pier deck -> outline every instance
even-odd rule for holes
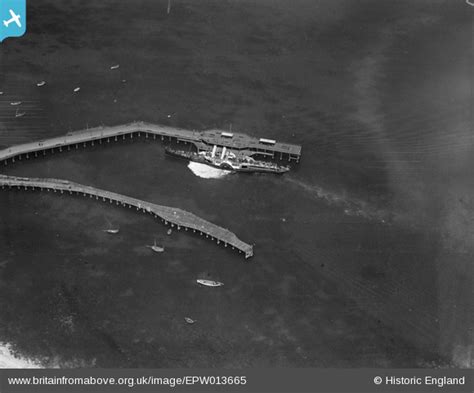
[[[229,246],[243,252],[246,258],[253,256],[253,247],[237,238],[235,234],[228,230],[205,220],[191,213],[178,208],[164,206],[151,203],[127,196],[64,180],[56,179],[50,179],[30,178],[0,175],[0,184],[2,188],[13,188],[29,190],[43,190],[64,193],[75,194],[96,199],[130,208],[134,207],[138,210],[151,215],[162,220],[165,225],[169,225],[178,229],[191,230],[214,240],[219,244],[222,242],[225,247]]]
[[[68,133],[67,135],[21,144],[0,150],[0,160],[6,164],[9,159],[15,161],[15,157],[25,155],[28,159],[30,154],[36,154],[50,150],[60,150],[73,147],[77,148],[81,145],[109,142],[129,138],[139,137],[152,138],[193,144],[199,151],[212,149],[214,145],[225,147],[237,154],[259,154],[276,158],[299,162],[301,154],[301,146],[263,139],[274,143],[261,142],[261,140],[244,134],[232,134],[217,130],[199,132],[140,122],[109,127],[100,127]]]

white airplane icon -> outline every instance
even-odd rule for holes
[[[20,15],[16,15],[13,10],[10,9],[9,11],[11,15],[11,19],[7,20],[4,20],[3,23],[6,26],[4,27],[8,27],[10,23],[14,22],[19,26],[17,27],[21,27],[20,17],[21,17]]]

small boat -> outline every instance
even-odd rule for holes
[[[15,106],[21,105],[22,103],[22,101],[14,101],[16,102],[11,102],[10,105]]]
[[[18,109],[18,107],[15,113],[15,117],[17,118],[22,117],[27,113],[25,112],[19,112]]]
[[[197,320],[193,320],[193,319],[188,317],[184,317],[185,322],[189,324],[195,324],[193,323],[197,322]]]
[[[104,229],[103,231],[109,234],[118,234],[119,232],[119,228],[115,228],[113,227],[111,222],[106,218],[107,223],[109,227],[108,229]]]
[[[0,95],[3,95],[5,93],[2,91],[0,91]]]
[[[219,287],[224,285],[222,282],[210,280],[202,279],[196,279],[197,283],[205,286],[214,287]]]
[[[77,88],[74,88],[73,92],[79,92],[80,91],[80,87],[75,87]]]
[[[103,230],[103,231],[109,234],[117,234],[119,233],[119,229],[107,229]]]
[[[41,87],[45,85],[47,83],[45,81],[41,81],[36,84],[38,87]]]
[[[170,228],[169,230],[168,228],[167,235],[171,235],[172,233],[172,229]]]
[[[109,68],[112,70],[114,70],[119,68],[121,66],[118,64],[116,65],[114,65]]]
[[[124,79],[123,78],[122,83],[126,83],[127,81],[128,80]]]
[[[164,247],[161,247],[156,244],[156,238],[153,245],[148,245],[147,247],[151,249],[151,250],[155,252],[160,253],[164,251]]]

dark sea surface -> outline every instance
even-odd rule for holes
[[[173,0],[170,15],[166,13],[167,1],[29,1],[28,35],[0,43],[0,146],[4,147],[102,124],[113,125],[138,120],[191,129],[221,128],[303,145],[302,162],[285,176],[232,175],[213,180],[196,177],[183,162],[165,157],[159,141],[128,141],[23,162],[3,170],[3,174],[62,178],[162,204],[183,208],[233,231],[246,242],[255,243],[255,256],[247,261],[237,253],[189,233],[166,234],[166,227],[144,215],[84,198],[8,190],[0,193],[0,343],[9,343],[18,355],[39,360],[46,366],[149,367],[377,367],[472,366],[474,219],[474,142],[472,122],[472,9],[462,1],[391,1]],[[195,278],[212,278],[226,283],[218,289],[197,287]],[[163,254],[152,254],[145,246],[155,239],[167,249]],[[10,101],[23,101],[24,118],[15,118]],[[102,232],[109,220],[121,230],[115,237]],[[191,326],[184,322],[185,315],[199,321]],[[43,79],[48,83],[39,89],[35,84]]]

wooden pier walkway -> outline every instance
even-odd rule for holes
[[[155,218],[160,219],[166,225],[174,227],[178,230],[183,229],[186,231],[191,230],[194,232],[216,241],[218,244],[222,243],[225,248],[229,246],[244,254],[246,258],[253,256],[253,247],[237,238],[235,234],[228,230],[205,220],[191,213],[178,208],[164,206],[151,203],[134,198],[88,186],[64,180],[56,179],[50,179],[30,178],[0,175],[0,184],[2,188],[47,191],[74,194],[116,204],[124,207],[133,208],[144,213],[150,214]]]
[[[66,149],[84,147],[91,145],[114,142],[115,141],[142,137],[165,140],[194,145],[198,151],[210,151],[214,145],[225,147],[236,154],[269,156],[276,158],[299,162],[301,154],[301,146],[264,139],[259,139],[243,134],[234,134],[213,130],[198,132],[140,122],[135,122],[130,124],[108,127],[100,127],[68,133],[67,135],[21,144],[0,150],[0,159],[5,165],[9,162],[13,162],[17,159],[28,158],[32,155],[37,156],[49,152],[62,151]]]

